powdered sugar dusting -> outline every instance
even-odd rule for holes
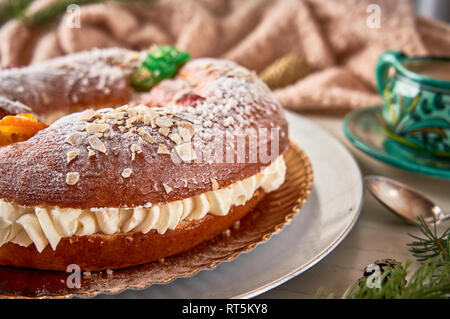
[[[35,65],[20,69],[2,70],[0,77],[0,86],[3,96],[11,100],[18,100],[30,107],[37,113],[45,113],[63,108],[70,105],[87,104],[87,99],[101,96],[101,100],[106,100],[112,96],[118,98],[117,94],[122,94],[129,91],[129,77],[131,73],[141,62],[145,57],[146,51],[138,52],[116,48],[109,49],[96,49],[69,55],[45,61]],[[45,96],[41,92],[46,92]]]
[[[6,198],[29,206],[44,202],[63,207],[122,207],[169,202],[186,198],[211,190],[211,177],[223,187],[256,174],[271,162],[256,161],[237,165],[205,158],[197,150],[210,154],[217,150],[222,154],[230,150],[233,156],[239,155],[237,139],[245,129],[280,128],[280,153],[287,147],[287,125],[280,105],[262,81],[252,72],[232,62],[214,59],[198,59],[187,63],[179,72],[175,78],[163,81],[146,94],[134,94],[129,104],[121,107],[87,111],[63,117],[25,143],[35,146],[23,160],[34,158],[38,150],[45,149],[40,155],[43,160],[28,166],[26,174],[4,176],[0,188]],[[51,75],[57,77],[60,71],[62,80],[66,80],[58,94],[76,95],[76,99],[86,99],[79,88],[86,88],[88,94],[100,94],[97,101],[107,101],[104,93],[97,91],[104,86],[111,89],[114,95],[121,84],[130,88],[127,76],[142,56],[133,57],[133,51],[112,49],[100,50],[52,60],[35,68],[37,72],[47,65]],[[66,175],[70,172],[80,172],[79,181],[69,189],[66,182]],[[232,136],[221,146],[215,145],[215,138],[224,134]],[[7,153],[3,158],[4,171],[16,164],[8,160]],[[15,179],[18,190],[10,194],[9,179]],[[20,71],[14,75],[15,81],[24,78],[28,73]],[[121,175],[127,167],[135,172],[126,178]],[[42,79],[31,92],[31,97],[43,86]],[[33,190],[19,186],[26,183],[35,185]],[[76,156],[67,156],[76,147],[79,151]],[[69,107],[72,101],[62,100],[63,107]],[[83,67],[82,58],[93,62]],[[47,162],[52,162],[52,171],[47,168]],[[248,150],[240,151],[246,156],[250,156]],[[45,90],[58,90],[47,85]],[[147,105],[140,104],[144,96]],[[91,79],[96,83],[91,88]]]

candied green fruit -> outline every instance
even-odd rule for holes
[[[170,46],[155,46],[149,51],[147,56],[140,66],[131,74],[131,84],[137,91],[147,91],[160,82],[165,79],[172,78],[175,76],[180,67],[190,59],[190,54],[186,52],[180,51]]]

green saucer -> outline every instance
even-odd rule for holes
[[[450,158],[443,158],[434,156],[411,148],[388,137],[385,131],[382,118],[382,106],[374,106],[350,112],[344,119],[344,132],[351,143],[364,152],[386,163],[412,172],[436,177],[446,179],[450,179]]]

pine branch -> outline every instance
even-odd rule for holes
[[[386,268],[379,279],[381,284],[381,288],[370,288],[367,280],[370,278],[361,278],[348,288],[341,298],[344,299],[386,299],[397,298],[400,296],[406,281],[405,280],[409,263],[404,267],[400,264],[394,268],[390,267]]]
[[[444,261],[443,256],[439,255],[436,259],[425,261],[416,271],[412,273],[411,278],[407,281],[408,270],[410,263],[408,262],[405,267],[400,265],[394,268],[387,268],[380,279],[382,283],[380,288],[370,288],[367,282],[367,278],[358,281],[349,288],[344,294],[342,298],[347,299],[423,299],[450,298],[450,269]],[[441,267],[444,263],[446,267]]]
[[[407,244],[410,248],[409,250],[412,254],[419,262],[423,262],[431,258],[434,258],[442,253],[444,264],[449,262],[450,250],[450,227],[445,230],[442,235],[439,236],[437,232],[436,221],[434,218],[433,229],[425,222],[423,218],[419,218],[420,225],[419,227],[424,237],[420,237],[410,234],[408,235],[416,240],[411,243]]]
[[[408,284],[405,288],[403,298],[415,299],[434,298],[450,298],[450,269],[445,262],[442,254],[435,258],[424,262],[413,274],[409,280]]]
[[[410,248],[409,250],[421,265],[417,270],[412,273],[408,271],[411,263],[409,260],[404,267],[401,263],[395,266],[390,266],[383,270],[380,280],[381,288],[369,288],[374,286],[368,284],[368,280],[372,279],[370,276],[361,278],[351,285],[341,297],[345,299],[401,299],[450,298],[450,267],[449,263],[450,249],[450,228],[447,228],[440,236],[438,234],[435,220],[432,228],[425,222],[423,218],[419,218],[420,224],[419,228],[423,236],[409,235],[416,240],[411,243],[407,244]],[[315,298],[319,298],[323,289],[319,289]],[[334,294],[328,297],[334,297]]]

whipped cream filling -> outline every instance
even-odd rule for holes
[[[281,186],[285,179],[286,167],[283,156],[279,156],[276,160],[257,174],[253,176],[225,187],[188,198],[160,205],[146,206],[131,208],[106,208],[78,209],[51,207],[24,207],[12,204],[0,198],[0,246],[9,242],[27,247],[33,243],[40,253],[49,244],[54,251],[62,237],[66,237],[99,234],[113,234],[120,233],[137,232],[147,233],[154,228],[159,234],[163,234],[169,229],[175,229],[179,223],[185,220],[190,221],[203,218],[207,213],[220,216],[225,216],[233,205],[237,206],[245,204],[253,195],[256,190],[260,188],[267,193],[275,190]]]

